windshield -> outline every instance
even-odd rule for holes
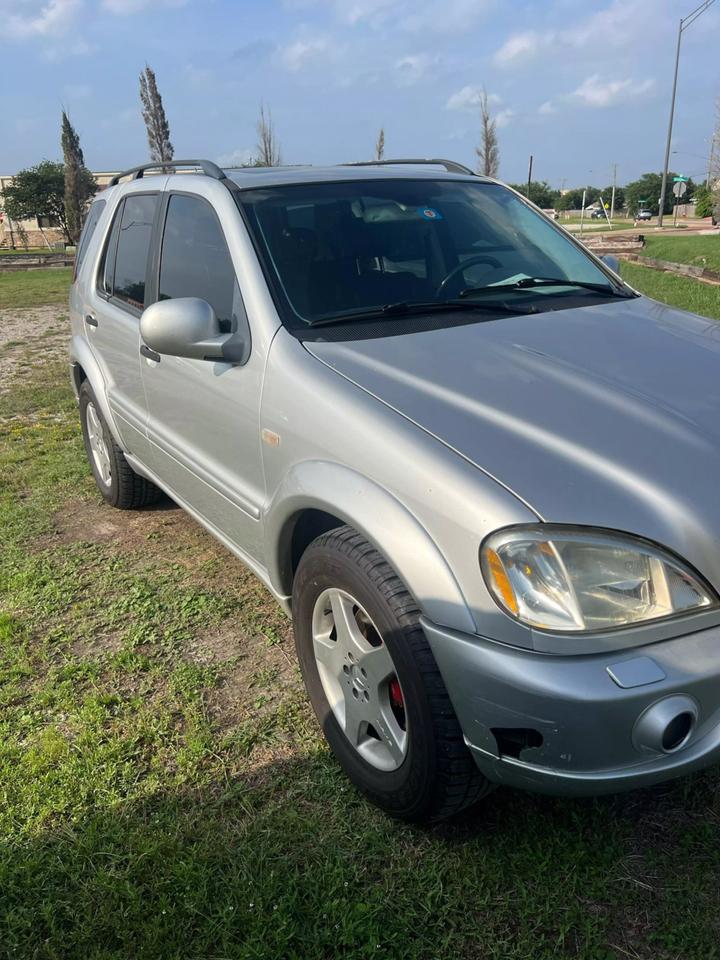
[[[556,309],[565,301],[596,302],[605,289],[610,297],[616,290],[611,279],[565,234],[502,185],[483,182],[389,179],[313,183],[246,190],[237,194],[282,300],[285,323],[296,329],[338,318],[345,322],[361,322],[363,314],[388,305],[439,304],[464,297],[470,300],[480,288],[485,312],[496,288],[499,302],[517,304],[519,313],[530,299]],[[525,284],[529,278],[552,278],[569,284]],[[572,281],[601,288],[573,288]]]

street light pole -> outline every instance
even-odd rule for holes
[[[688,27],[716,1],[714,0],[705,0],[687,16],[679,21],[674,73],[666,144],[658,219],[658,226],[662,227],[667,186],[667,182],[674,115],[682,35],[684,31]]]

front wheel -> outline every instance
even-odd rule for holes
[[[439,820],[453,815],[488,793],[492,786],[479,772],[467,748],[441,676],[419,621],[419,608],[389,565],[371,545],[349,527],[340,527],[317,538],[301,557],[293,588],[293,615],[297,651],[303,676],[314,710],[332,749],[349,778],[371,801],[393,816],[410,821]]]

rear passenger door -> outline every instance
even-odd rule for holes
[[[157,299],[202,298],[213,306],[224,333],[240,330],[249,347],[243,364],[198,360],[162,355],[158,361],[146,357],[141,364],[148,409],[147,429],[152,451],[152,469],[167,488],[251,559],[261,560],[260,511],[265,489],[260,450],[259,420],[262,356],[252,351],[248,320],[225,234],[213,206],[200,195],[174,192],[168,194],[163,209],[157,285]]]
[[[152,242],[160,207],[160,193],[146,192],[127,193],[118,205],[105,241],[95,282],[91,289],[91,302],[85,310],[84,321],[89,343],[103,372],[109,406],[125,452],[146,463],[150,449],[145,428],[146,408],[141,372],[139,322],[149,288]]]

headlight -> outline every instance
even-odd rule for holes
[[[718,600],[713,592],[681,562],[650,544],[610,532],[537,525],[533,527],[507,528],[489,536],[481,546],[481,567],[486,584],[499,605],[512,616],[526,624],[552,631],[579,632],[608,630],[714,606]]]

